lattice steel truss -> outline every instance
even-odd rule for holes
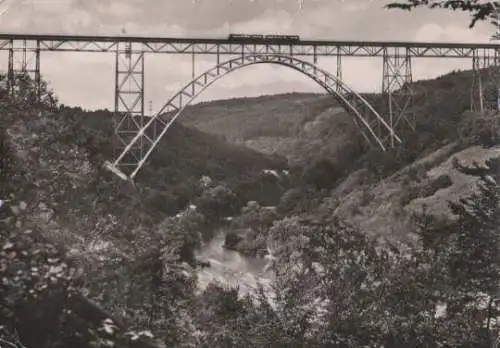
[[[398,142],[401,142],[400,138],[395,134],[393,130],[365,99],[333,75],[309,62],[290,56],[271,54],[261,54],[257,55],[245,55],[219,64],[200,75],[191,81],[168,101],[153,118],[148,121],[137,133],[116,159],[114,163],[107,162],[105,166],[125,180],[133,180],[161,139],[170,127],[188,105],[204,90],[223,76],[237,69],[250,65],[262,63],[272,63],[287,66],[301,72],[315,81],[340,102],[343,106],[364,129],[363,134],[368,142],[384,151],[387,149],[387,139],[394,139]],[[122,169],[126,163],[125,158],[139,158],[130,174],[124,173]],[[136,146],[143,143],[145,152],[138,152],[144,148]],[[152,128],[159,124],[158,133]],[[337,92],[340,85],[341,92]]]
[[[9,40],[8,47],[9,56],[8,61],[7,86],[10,94],[16,93],[16,79],[26,77],[30,78],[34,83],[35,93],[38,102],[40,99],[41,84],[40,67],[40,41],[31,41],[25,40],[21,41]]]
[[[115,90],[114,145],[115,157],[119,155],[131,142],[137,134],[145,125],[144,100],[144,52],[134,53],[130,42],[123,45],[117,47],[115,65]],[[134,168],[144,155],[144,140],[142,137],[139,142],[134,142],[133,147],[133,151],[128,151],[126,156],[122,158],[121,165],[123,171],[127,172],[129,168]]]
[[[429,42],[347,41],[313,40],[302,40],[297,43],[290,44],[284,43],[235,43],[225,39],[219,39],[147,37],[111,36],[48,35],[18,34],[0,34],[0,50],[8,49],[9,41],[39,41],[41,51],[70,51],[93,52],[115,52],[118,46],[126,42],[133,43],[135,52],[168,53],[186,54],[193,51],[197,54],[219,54],[224,55],[247,54],[271,54],[314,56],[335,56],[339,54],[343,56],[361,56],[368,57],[383,56],[385,48],[396,48],[407,49],[412,57],[472,58],[474,50],[482,50],[487,55],[492,56],[494,51],[498,50],[498,44],[445,43]]]
[[[387,117],[387,121],[391,128],[396,129],[399,125],[402,119],[414,130],[416,125],[414,114],[410,108],[413,92],[411,88],[412,79],[411,58],[408,49],[402,49],[403,53],[399,48],[386,48],[383,57],[383,68],[382,93],[386,101],[386,107],[385,114]],[[394,139],[390,139],[391,147],[395,146]]]
[[[471,111],[481,112],[485,110],[487,104],[485,100],[485,82],[483,78],[485,74],[489,74],[489,80],[495,81],[497,89],[495,92],[498,93],[500,79],[499,64],[499,53],[497,49],[492,56],[490,55],[485,56],[480,54],[480,53],[477,49],[474,53],[472,61],[472,73],[473,71],[472,82],[470,92],[470,107]]]

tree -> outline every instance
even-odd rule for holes
[[[491,328],[489,319],[499,316],[493,300],[498,294],[498,285],[497,280],[500,275],[500,238],[499,234],[500,212],[500,192],[498,186],[500,159],[487,160],[487,167],[463,167],[455,160],[454,165],[465,174],[481,177],[477,192],[457,203],[449,203],[451,209],[458,218],[450,222],[441,221],[430,215],[425,211],[415,217],[416,232],[420,240],[421,250],[416,254],[418,262],[415,267],[407,267],[407,269],[414,269],[425,265],[419,277],[414,279],[412,283],[422,282],[421,292],[427,293],[425,300],[429,305],[439,302],[446,306],[446,315],[435,321],[434,341],[453,346],[468,344],[481,347],[488,342],[487,334]],[[404,280],[408,283],[407,277],[410,272],[397,276],[393,281]]]
[[[223,185],[218,185],[218,186],[206,189],[199,198],[195,199],[194,204],[197,210],[201,212],[205,218],[205,222],[208,228],[214,227],[222,221],[224,217],[231,215],[235,212],[236,202],[236,196],[229,188]]]
[[[274,224],[270,231],[269,242],[275,260],[273,266],[277,278],[274,287],[277,299],[276,311],[284,331],[289,337],[314,339],[314,343],[308,346],[340,347],[381,346],[384,330],[384,325],[390,314],[385,313],[382,303],[383,295],[386,290],[385,271],[389,271],[387,255],[384,251],[377,251],[376,244],[365,235],[342,221],[336,220],[330,223],[294,217],[284,219]]]
[[[392,9],[400,9],[409,11],[414,8],[427,6],[432,9],[437,8],[443,8],[455,11],[460,10],[472,13],[472,19],[469,25],[469,28],[473,28],[477,21],[482,21],[491,18],[493,14],[495,14],[498,8],[499,3],[495,1],[491,1],[485,2],[481,0],[406,0],[403,2],[395,2],[387,4],[385,8]]]
[[[324,159],[315,160],[310,163],[304,168],[303,173],[303,179],[306,184],[314,187],[319,190],[323,188],[332,189],[335,185],[338,180],[344,173],[345,169],[327,159],[323,158]]]
[[[114,311],[125,317],[126,321],[132,323],[132,329],[139,330],[147,329],[164,339],[167,346],[177,346],[185,339],[189,329],[185,324],[183,315],[196,287],[196,277],[194,270],[196,264],[194,249],[200,246],[201,240],[199,229],[203,222],[203,217],[193,209],[188,208],[177,216],[167,218],[154,228],[143,231],[138,231],[142,238],[137,240],[138,248],[137,255],[132,256],[132,261],[123,259],[107,265],[106,272],[113,268],[114,274],[102,281],[101,288],[105,288],[98,297],[103,298],[108,307],[113,307]]]
[[[256,202],[248,202],[246,206],[241,209],[241,214],[231,222],[231,229],[238,231],[237,233],[231,232],[226,235],[225,246],[239,251],[244,254],[253,256],[257,255],[262,256],[266,254],[266,241],[269,229],[273,223],[279,216],[273,207],[262,207]]]
[[[2,282],[0,286],[0,326],[4,326],[11,332],[17,331],[27,346],[35,345],[40,347],[51,346],[56,335],[56,327],[70,288],[73,271],[56,245],[48,242],[36,231],[14,227],[10,224],[4,228],[0,222],[0,278]]]
[[[21,74],[16,76],[15,75],[12,98],[17,105],[19,107],[26,110],[35,108],[51,112],[56,112],[58,109],[58,101],[54,93],[48,88],[48,84],[45,80],[41,79],[38,92],[34,80],[27,74]]]
[[[461,171],[466,174],[477,176],[481,179],[478,186],[478,192],[465,199],[461,199],[459,203],[450,203],[451,209],[458,219],[454,227],[455,233],[451,241],[455,249],[450,256],[450,266],[454,272],[457,283],[467,291],[483,292],[491,294],[498,291],[498,285],[495,280],[500,276],[500,237],[499,233],[500,219],[500,191],[498,186],[500,177],[500,158],[491,159],[486,162],[487,168],[476,167],[471,169],[456,163]]]

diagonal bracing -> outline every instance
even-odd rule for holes
[[[114,146],[115,156],[120,154],[132,140],[141,128],[145,126],[144,109],[144,52],[136,53],[132,51],[132,46],[129,42],[125,44],[117,46],[116,52],[115,69],[115,104],[114,127]],[[133,150],[128,152],[121,164],[124,167],[134,167],[143,156],[144,140],[142,137],[139,142],[134,143]]]
[[[385,109],[386,120],[390,126],[395,130],[401,127],[403,122],[413,130],[416,128],[416,122],[415,115],[410,108],[413,95],[411,87],[412,80],[411,59],[409,49],[401,49],[397,48],[385,48],[383,56],[383,69],[382,94],[385,99],[386,111]],[[390,142],[392,148],[395,144],[395,139],[391,138]]]
[[[303,73],[319,84],[329,93],[336,98],[339,102],[363,128],[363,135],[370,144],[385,151],[388,145],[386,140],[390,138],[398,142],[402,142],[390,126],[365,99],[333,75],[311,63],[292,56],[273,54],[259,54],[255,55],[247,55],[226,61],[215,66],[195,78],[169,100],[143,127],[139,129],[112,164],[108,162],[104,165],[122,178],[133,180],[166,132],[187,106],[203,91],[220,78],[240,68],[254,64],[267,63],[277,64],[289,67]],[[128,161],[132,158],[136,160],[135,164]]]

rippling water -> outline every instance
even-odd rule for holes
[[[273,273],[265,268],[269,261],[265,259],[246,257],[235,251],[228,250],[223,248],[224,240],[224,233],[219,233],[213,240],[208,243],[197,253],[197,257],[201,260],[210,262],[210,267],[205,268],[198,270],[199,284],[200,290],[204,290],[209,283],[214,282],[233,287],[239,286],[241,296],[256,290],[259,283],[266,287],[271,284],[273,277]]]

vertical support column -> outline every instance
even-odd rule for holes
[[[316,67],[318,63],[317,51],[317,47],[315,44],[313,47],[313,56],[314,72],[315,76],[317,72],[317,68]]]
[[[194,81],[195,77],[195,54],[194,45],[193,43],[192,49],[191,56],[192,54],[192,59],[191,63],[192,67],[192,73],[191,80]],[[193,97],[195,93],[195,85],[196,84],[192,83],[192,93]]]
[[[142,49],[138,51],[133,49],[131,42],[119,43],[117,46],[115,64],[115,107],[114,132],[115,140],[114,153],[116,158],[132,140],[141,128],[145,125],[144,114],[144,53]],[[144,137],[141,137],[119,163],[120,170],[128,175],[144,156]]]
[[[385,47],[383,53],[383,68],[382,93],[386,100],[386,120],[391,128],[397,132],[396,130],[401,120],[405,120],[408,126],[414,131],[416,126],[415,113],[410,109],[413,93],[411,86],[412,80],[411,57],[409,49],[405,47],[405,53],[401,54],[398,47],[391,48]],[[394,139],[391,135],[391,148],[395,145]]]
[[[340,81],[342,80],[342,58],[340,46],[337,46],[336,66],[337,69],[336,74],[337,79]],[[340,83],[337,83],[336,86],[336,90],[339,94],[342,90]]]
[[[14,42],[12,38],[9,43],[8,65],[8,90],[10,95],[13,96],[14,94],[15,81],[14,72]]]
[[[219,68],[220,60],[220,44],[217,44],[217,48],[216,61],[217,71],[217,75],[221,74],[220,73],[220,66]]]
[[[481,71],[482,66],[484,67],[479,56],[479,53],[477,49],[473,49],[472,68],[472,81],[470,93],[470,111],[481,112],[484,110],[484,104],[483,91]]]
[[[140,89],[140,102],[141,100],[140,122],[141,128],[143,128],[147,122],[145,118],[145,94],[145,58],[144,53],[145,52],[141,51],[140,58],[140,80],[141,84]]]
[[[3,62],[0,62],[0,100],[2,100],[6,95],[8,91],[8,67],[6,70],[4,64],[5,62],[1,61]],[[9,41],[7,40],[0,40],[0,47],[3,47],[2,48],[7,46]]]
[[[122,144],[118,137],[118,125],[121,118],[118,112],[119,108],[119,68],[120,64],[119,57],[120,53],[119,52],[119,48],[120,44],[118,43],[116,47],[115,62],[115,86],[114,97],[115,95],[114,104],[113,126],[114,132],[112,141],[113,143],[113,158],[117,158],[120,154],[122,148],[123,148],[124,144]]]
[[[494,64],[493,71],[493,77],[495,89],[494,94],[496,103],[494,107],[495,110],[500,111],[500,70],[499,72],[500,66],[500,57],[499,53],[500,53],[498,48],[494,48],[493,66]]]
[[[35,81],[36,99],[38,103],[41,101],[41,85],[40,64],[40,41],[38,40],[36,41],[35,58],[35,72],[34,70],[35,77]]]

